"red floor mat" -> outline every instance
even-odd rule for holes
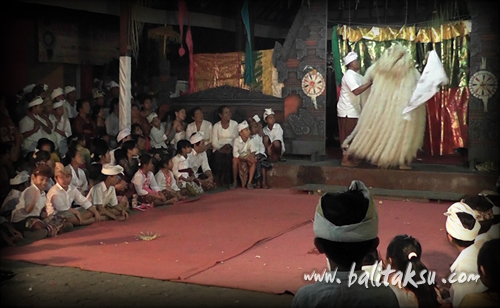
[[[248,249],[258,241],[281,234],[312,219],[318,197],[290,192],[289,190],[254,190],[238,189],[212,195],[208,195],[195,202],[180,204],[167,208],[156,208],[134,215],[126,222],[110,221],[92,225],[84,229],[61,235],[51,239],[45,239],[26,246],[5,249],[2,253],[2,257],[13,260],[18,260],[50,265],[79,267],[81,269],[161,279],[182,279],[197,273]],[[152,241],[137,241],[134,237],[139,233],[148,231],[160,234],[159,238]]]
[[[308,283],[303,280],[304,273],[311,273],[314,268],[321,273],[326,265],[325,255],[318,255],[314,249],[312,223],[310,223],[269,241],[262,243],[241,255],[229,260],[193,277],[188,278],[185,282],[254,290],[279,294],[288,291],[295,293],[299,288]],[[423,248],[423,262],[431,269],[437,271],[437,276],[441,277],[446,274],[450,265],[458,254],[447,242],[444,229],[446,218],[443,214],[450,204],[422,203],[395,201],[377,200],[379,219],[379,236],[381,240],[379,250],[383,258],[387,245],[394,236],[400,234],[407,234],[416,237],[420,242]]]

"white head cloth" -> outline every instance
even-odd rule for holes
[[[131,132],[129,128],[124,128],[123,130],[118,133],[117,137],[117,141],[119,142],[121,141],[128,136],[131,135]]]
[[[35,97],[28,105],[29,108],[39,105],[43,103],[43,99],[40,97]]]
[[[267,109],[266,108],[263,114],[263,117],[264,121],[266,120],[267,116],[272,115],[274,115],[275,114],[273,110],[270,108]]]
[[[313,225],[313,229],[316,237],[336,242],[360,242],[375,239],[378,235],[378,216],[375,204],[370,196],[370,192],[363,182],[359,181],[352,181],[349,190],[361,190],[365,198],[369,200],[369,206],[367,210],[365,218],[359,223],[349,225],[337,226],[324,217],[321,205],[321,197],[317,207]]]
[[[18,185],[27,182],[30,178],[30,177],[27,171],[22,171],[15,176],[15,177],[10,179],[10,185]]]
[[[60,107],[64,105],[65,100],[60,100],[62,101],[55,102],[53,105],[53,109],[59,108]]]
[[[25,87],[23,89],[24,94],[31,93],[33,89],[36,85],[37,84],[31,84],[29,85],[28,85]]]
[[[120,165],[104,164],[102,168],[101,173],[105,175],[110,175],[110,176],[114,175],[123,174],[124,169]]]
[[[54,89],[51,94],[51,99],[53,100],[57,97],[64,94],[63,89],[59,87],[55,89]]]
[[[76,89],[76,88],[72,86],[66,86],[64,89],[64,94],[67,95],[67,94],[72,92],[77,90]]]
[[[474,241],[478,234],[480,229],[480,225],[477,220],[474,210],[468,205],[462,202],[456,202],[449,207],[447,211],[444,215],[447,216],[446,225],[446,231],[454,238],[465,241]],[[457,214],[457,213],[461,212],[469,214],[475,219],[475,223],[473,229],[471,230],[466,229],[462,224]]]
[[[259,121],[260,123],[260,117],[258,115],[254,115],[253,117],[254,121],[258,123]]]
[[[204,132],[200,131],[201,132],[197,132],[191,136],[189,140],[192,145],[193,143],[193,145],[203,140],[204,134]]]
[[[244,121],[240,123],[239,123],[237,127],[238,131],[239,132],[244,129],[249,127],[249,126],[246,120]]]
[[[159,116],[154,112],[153,112],[149,114],[146,119],[147,119],[148,123],[151,124],[154,118]]]
[[[111,81],[110,86],[109,88],[112,89],[110,88],[118,87],[119,89],[119,84],[116,82],[115,81]]]
[[[358,57],[357,52],[351,51],[344,57],[343,61],[345,66],[346,66],[350,63],[359,58]]]
[[[49,88],[47,84],[43,84],[43,89],[44,91],[48,91]]]

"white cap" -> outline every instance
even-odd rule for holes
[[[55,89],[54,89],[51,94],[51,99],[53,100],[57,97],[64,94],[63,89],[59,87]]]
[[[130,135],[131,135],[131,132],[129,128],[123,128],[125,129],[121,130],[117,136],[117,141],[120,142],[125,138]]]
[[[65,101],[66,100],[60,100],[62,101],[55,102],[53,105],[53,109],[59,108],[60,107],[64,105]]]
[[[263,117],[264,121],[266,120],[267,116],[272,115],[274,115],[275,114],[273,110],[270,108],[267,109],[266,108],[263,114]]]
[[[190,143],[194,145],[195,144],[203,140],[204,134],[204,132],[200,131],[198,132],[197,132],[190,137]]]
[[[42,104],[44,102],[42,98],[38,96],[34,98],[28,105],[29,108]]]
[[[477,219],[476,215],[473,209],[468,205],[463,202],[456,202],[449,207],[447,211],[444,215],[447,216],[446,223],[446,230],[449,235],[456,239],[464,241],[474,241],[478,234],[481,227]],[[461,212],[469,214],[473,217],[475,221],[474,226],[472,230],[465,228],[457,214]]]
[[[21,172],[17,174],[14,178],[10,179],[10,185],[18,185],[26,182],[30,179],[29,175],[27,171],[21,171]]]
[[[111,81],[109,89],[110,88],[111,90],[111,88],[118,87],[119,89],[119,84],[114,81]]]
[[[346,66],[350,63],[359,58],[356,52],[352,51],[351,51],[344,57],[343,62],[344,60],[344,65]]]
[[[254,115],[253,117],[254,121],[258,123],[259,122],[261,121],[259,116],[258,115]]]
[[[124,169],[120,165],[105,164],[102,168],[101,173],[104,175],[112,176],[113,175],[123,174]]]
[[[336,242],[361,242],[374,239],[378,234],[378,217],[377,210],[369,191],[363,182],[354,180],[349,187],[349,191],[361,191],[363,195],[368,201],[369,205],[364,218],[361,222],[347,225],[337,226],[335,225],[324,216],[322,206],[322,200],[324,196],[320,198],[319,202],[316,209],[313,225],[313,230],[316,237]]]
[[[239,124],[238,123],[237,129],[238,127],[238,132],[239,132],[244,129],[249,127],[249,126],[246,120],[244,121]]]
[[[48,85],[47,84],[43,84],[43,90],[46,91],[49,89]]]
[[[23,92],[26,94],[27,93],[31,93],[33,89],[36,85],[37,84],[30,84],[23,88]]]
[[[149,114],[146,119],[147,119],[148,123],[151,124],[155,117],[159,117],[158,116],[155,112],[153,112]]]
[[[77,90],[76,89],[74,86],[66,86],[64,89],[64,93],[66,96],[69,92],[70,93]]]

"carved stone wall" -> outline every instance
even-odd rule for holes
[[[484,57],[487,63],[486,70],[494,74],[498,81],[500,78],[500,50],[499,46],[500,24],[498,13],[500,6],[498,1],[473,1],[469,0],[468,5],[472,20],[472,26],[470,46],[470,76],[479,70]],[[484,113],[483,106],[483,102],[471,95],[469,105],[469,147],[468,156],[472,167],[479,162],[492,161],[498,164],[500,163],[500,108],[499,104],[500,92],[498,88],[496,92],[488,101],[488,110]]]
[[[287,116],[283,126],[287,153],[309,155],[315,153],[323,155],[325,151],[325,138],[326,91],[316,98],[318,109],[316,110],[310,97],[305,94],[301,88],[302,78],[309,72],[307,66],[314,68],[325,78],[327,73],[326,59],[327,55],[327,16],[328,8],[326,0],[305,1],[296,17],[283,45],[276,44],[273,56],[273,63],[277,69],[279,82],[283,82],[282,97],[286,98],[290,95],[299,95],[303,102],[292,110],[286,110],[288,106],[285,99],[285,112]]]

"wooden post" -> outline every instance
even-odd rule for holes
[[[130,52],[131,48],[129,44],[129,29],[131,13],[130,0],[120,0],[120,50],[119,73],[119,83],[120,87],[119,102],[119,129],[122,130],[125,128],[131,128],[131,54]]]
[[[129,35],[129,30],[130,10],[130,4],[128,0],[120,0],[120,56],[130,56]]]

